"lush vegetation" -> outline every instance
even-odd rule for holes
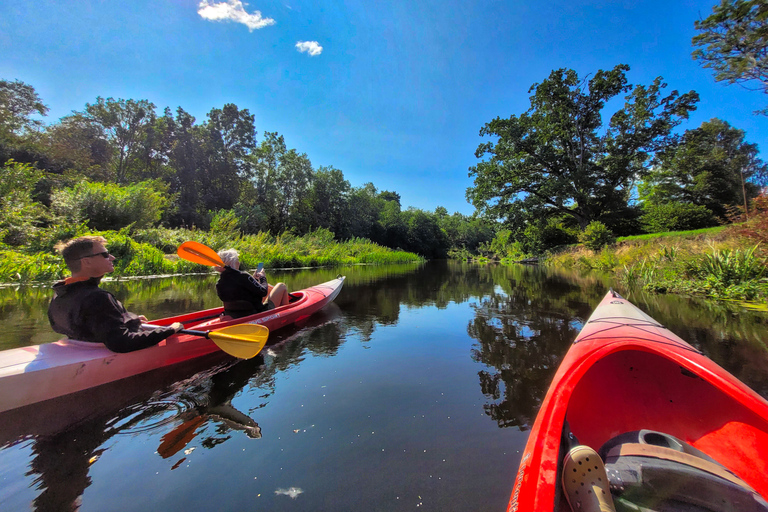
[[[116,276],[137,276],[208,272],[209,268],[178,258],[175,254],[176,247],[184,241],[191,240],[198,241],[216,249],[235,248],[240,251],[242,268],[255,269],[258,262],[263,262],[267,268],[334,266],[362,263],[400,263],[422,260],[419,256],[413,253],[388,249],[365,239],[353,239],[342,242],[335,241],[332,233],[322,228],[301,237],[288,233],[274,237],[266,233],[247,235],[225,231],[173,230],[152,228],[140,230],[102,231],[93,232],[86,229],[71,235],[90,234],[99,234],[108,238],[107,249],[117,258],[114,262]],[[38,281],[49,281],[67,276],[68,272],[60,257],[48,251],[31,253],[7,249],[0,249],[0,282],[6,283]]]
[[[720,4],[715,6],[711,15],[702,20],[695,21],[695,27],[700,33],[693,38],[693,43],[697,48],[692,55],[703,67],[712,69],[716,81],[723,81],[731,84],[735,83],[768,93],[768,40],[765,36],[765,32],[768,27],[768,5],[762,0],[722,0]],[[768,109],[764,109],[760,114],[768,114]]]
[[[682,286],[705,278],[718,266],[680,251],[667,272],[645,272],[671,260],[624,257],[618,249],[628,244],[626,237],[702,229],[733,223],[740,214],[752,220],[732,230],[734,239],[758,241],[751,244],[738,242],[706,257],[724,259],[726,265],[761,265],[764,239],[749,235],[761,216],[752,205],[768,182],[768,167],[743,131],[718,118],[679,133],[678,128],[696,108],[698,93],[669,91],[661,76],[647,84],[630,84],[626,63],[581,77],[572,69],[559,69],[531,87],[530,108],[519,115],[494,119],[483,126],[479,134],[489,139],[478,147],[466,198],[477,208],[473,215],[402,207],[398,192],[378,189],[372,182],[354,188],[334,166],[314,168],[306,154],[289,148],[283,136],[265,130],[259,139],[253,115],[231,103],[211,110],[201,122],[181,108],[160,111],[148,100],[101,98],[48,126],[40,119],[49,111],[31,84],[0,79],[0,248],[5,256],[0,279],[22,281],[61,274],[51,250],[58,241],[92,231],[120,232],[114,243],[139,260],[119,266],[126,274],[184,271],[184,265],[165,258],[185,239],[205,240],[217,249],[231,244],[274,267],[409,259],[408,252],[429,258],[525,260],[581,243],[583,266],[615,270],[627,266],[627,277],[651,289],[703,293],[714,296],[762,296],[762,274],[754,271],[736,273],[754,282],[748,289],[722,274],[714,284]],[[757,0],[723,0],[708,18],[695,23],[694,58],[716,71],[715,79],[736,82],[765,81],[764,35],[768,10]],[[569,262],[571,252],[552,261]]]
[[[426,257],[444,257],[451,249],[472,251],[493,237],[496,223],[475,215],[451,214],[441,206],[432,211],[401,207],[399,193],[378,189],[371,183],[352,188],[342,171],[331,166],[314,168],[307,155],[288,147],[283,136],[266,130],[259,141],[252,114],[232,104],[212,109],[201,123],[183,109],[158,111],[148,100],[100,98],[47,127],[39,118],[49,111],[31,85],[19,81],[0,80],[0,178],[3,206],[0,221],[0,244],[34,252],[37,239],[56,227],[60,234],[81,230],[82,224],[91,230],[163,228],[214,230],[217,217],[234,218],[240,234],[282,236],[287,232],[300,237],[321,229],[330,231],[337,242],[364,238],[385,247],[417,253]]]
[[[755,204],[755,213],[744,222],[726,226],[698,230],[619,238],[614,244],[607,244],[593,250],[582,247],[573,247],[550,256],[545,262],[553,265],[611,272],[624,284],[657,293],[677,293],[704,296],[721,300],[734,299],[765,303],[768,296],[768,198],[762,196]]]

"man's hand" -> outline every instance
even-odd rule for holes
[[[174,329],[175,332],[177,333],[184,328],[183,324],[179,322],[175,322],[169,326]]]

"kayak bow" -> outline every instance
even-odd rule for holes
[[[608,502],[618,510],[669,510],[708,511],[743,510],[768,511],[768,402],[714,362],[614,292],[609,292],[593,313],[563,359],[538,412],[520,462],[507,511],[529,511],[610,510]]]

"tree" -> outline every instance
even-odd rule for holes
[[[252,160],[252,180],[256,193],[256,202],[267,217],[267,226],[274,235],[290,228],[294,228],[300,233],[307,232],[312,214],[306,199],[307,199],[313,177],[313,170],[309,159],[306,154],[300,154],[294,149],[288,150],[283,136],[273,132],[265,132],[265,138],[255,151]]]
[[[692,39],[693,45],[699,47],[692,54],[694,60],[698,60],[703,67],[713,69],[715,80],[739,84],[749,89],[760,90],[768,94],[768,4],[763,0],[722,0],[721,4],[713,7],[713,12],[707,19],[695,21],[695,28],[701,32]],[[757,112],[768,116],[768,109]]]
[[[383,201],[377,197],[377,190],[373,183],[369,182],[360,187],[353,188],[350,194],[349,203],[349,236],[367,238],[376,241],[381,241],[382,232],[380,227],[377,222],[383,207]]]
[[[41,160],[45,162],[45,169],[50,172],[58,174],[70,170],[94,180],[106,182],[110,176],[110,164],[113,155],[108,141],[102,137],[101,129],[80,115],[72,115],[62,118],[60,122],[49,127],[41,138],[41,145],[46,158]]]
[[[722,219],[726,219],[728,207],[743,205],[745,209],[750,199],[756,196],[768,178],[768,168],[757,156],[759,152],[757,145],[746,142],[744,131],[731,127],[727,122],[714,118],[695,129],[686,131],[679,142],[659,154],[659,165],[652,170],[638,187],[639,197],[643,204],[656,206],[671,202],[689,203],[705,207]]]
[[[331,166],[318,168],[311,181],[311,187],[309,201],[312,211],[311,229],[325,228],[333,232],[338,239],[346,233],[348,223],[350,184],[344,177],[342,171]]]
[[[532,85],[531,108],[523,114],[506,119],[496,118],[481,129],[480,135],[497,137],[496,142],[481,143],[476,152],[476,158],[491,157],[470,169],[470,177],[474,176],[474,186],[467,189],[467,197],[476,208],[497,218],[531,217],[542,218],[560,214],[572,216],[583,230],[589,223],[626,206],[636,178],[644,173],[653,154],[672,141],[671,130],[693,111],[699,95],[692,91],[680,96],[676,90],[663,98],[660,91],[667,86],[658,77],[649,87],[628,85],[625,73],[630,69],[627,65],[619,65],[608,71],[599,70],[591,80],[581,80],[573,70],[555,69],[543,83]],[[625,92],[625,105],[612,116],[607,126],[603,126],[602,113],[607,101]]]
[[[119,184],[127,183],[129,165],[139,149],[144,128],[155,123],[155,105],[147,100],[129,100],[97,97],[96,103],[87,104],[84,112],[74,114],[92,123],[101,130],[101,137],[109,143],[114,151],[112,166],[112,179]]]
[[[42,102],[34,87],[18,80],[12,81],[0,80],[0,137],[4,138],[12,134],[20,136],[27,132],[42,126],[42,121],[30,118],[35,114],[45,116],[49,110]]]

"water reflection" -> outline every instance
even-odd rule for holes
[[[91,484],[90,469],[106,450],[107,441],[116,436],[162,433],[157,453],[162,459],[171,459],[171,470],[178,468],[197,447],[210,450],[228,441],[238,432],[253,440],[263,438],[262,430],[255,418],[274,393],[275,375],[303,361],[306,351],[333,356],[341,342],[327,342],[343,339],[336,322],[340,309],[332,304],[299,325],[286,329],[275,335],[268,352],[249,360],[235,361],[219,354],[174,369],[171,373],[166,369],[103,386],[97,389],[0,415],[0,447],[7,448],[31,442],[31,461],[25,476],[32,477],[33,486],[39,493],[32,503],[37,511],[75,511],[80,507],[82,494]],[[240,392],[257,389],[259,401],[250,405],[248,412],[240,410],[231,403]],[[97,396],[108,396],[113,403],[120,403],[120,389],[132,389],[131,402],[117,409],[107,407]],[[79,408],[78,421],[55,424],[54,416]],[[194,439],[195,447],[187,448]]]
[[[499,267],[492,270],[496,287],[477,302],[475,318],[469,323],[467,330],[470,336],[478,341],[480,347],[473,349],[473,358],[490,368],[479,373],[480,386],[483,393],[490,401],[484,405],[485,412],[501,427],[516,427],[527,431],[536,413],[562,357],[591,311],[590,300],[602,294],[602,287],[596,284],[588,289],[535,267],[512,267]]]
[[[183,448],[198,434],[205,431],[206,424],[212,423],[214,432],[203,438],[200,444],[203,448],[211,449],[229,439],[232,431],[242,431],[251,439],[261,438],[261,429],[251,417],[232,406],[231,400],[263,367],[263,358],[257,357],[252,360],[236,363],[226,362],[176,383],[161,393],[156,392],[141,401],[114,411],[107,411],[65,430],[52,434],[35,436],[32,446],[32,458],[26,476],[33,476],[33,484],[39,492],[33,503],[36,510],[45,511],[54,510],[61,511],[78,510],[83,492],[92,482],[89,473],[91,465],[97,461],[106,450],[107,441],[119,435],[168,431],[163,436],[157,453],[164,458],[170,458]],[[178,467],[185,459],[181,458],[172,467]],[[9,445],[25,441],[20,438]]]
[[[517,266],[513,267],[497,267],[490,270],[497,285],[494,290],[481,298],[476,306],[476,317],[468,324],[468,334],[479,342],[479,348],[473,349],[473,359],[488,365],[491,369],[479,372],[480,388],[489,400],[483,409],[501,427],[516,427],[526,431],[533,421],[561,359],[596,305],[612,285],[610,277],[593,274],[581,275],[533,267]],[[737,312],[725,305],[715,304],[683,297],[651,295],[618,288],[620,292],[649,314],[732,373],[764,397],[768,398],[768,348],[766,344],[766,315],[741,311]]]

